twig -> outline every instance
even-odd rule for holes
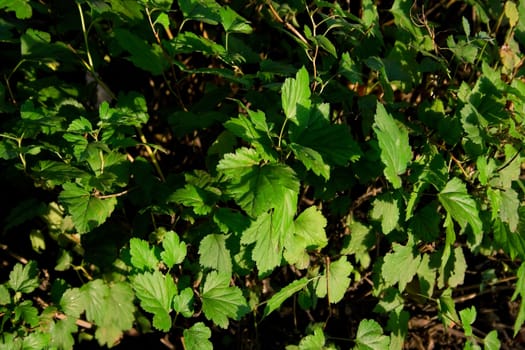
[[[21,263],[25,265],[28,264],[29,261],[23,257],[11,251],[8,246],[4,244],[0,244],[0,249],[4,250],[7,254],[14,258]]]

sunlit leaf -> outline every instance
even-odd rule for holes
[[[210,340],[211,335],[211,331],[203,322],[198,322],[188,329],[183,330],[184,342],[184,349],[189,350],[213,350],[213,345]]]

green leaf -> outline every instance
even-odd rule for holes
[[[134,314],[135,310],[134,301],[134,294],[129,284],[120,282],[109,284],[105,284],[102,280],[98,279],[87,283],[82,286],[81,290],[83,294],[87,320],[96,324],[97,328],[95,334],[96,338],[101,346],[106,345],[110,347],[113,345],[122,337],[123,331],[131,329],[135,320]]]
[[[318,45],[326,51],[335,58],[337,58],[337,51],[335,46],[334,45],[326,36],[322,35],[318,35],[314,37],[314,39],[317,45]]]
[[[389,349],[389,336],[383,335],[383,331],[380,325],[376,321],[364,319],[359,324],[357,332],[355,341],[356,345],[353,349],[360,350],[370,350]]]
[[[313,325],[314,326],[309,327],[309,333],[313,333],[306,336],[302,338],[298,346],[286,346],[286,350],[316,350],[333,349],[325,346],[326,339],[323,330],[323,325],[318,323]]]
[[[187,318],[191,317],[193,314],[193,301],[194,293],[192,288],[188,287],[181,291],[180,294],[175,296],[173,300],[173,306],[174,310],[182,315]]]
[[[224,6],[220,8],[219,13],[221,20],[220,22],[224,29],[228,33],[237,33],[250,34],[253,30],[249,24],[249,22],[228,6]]]
[[[24,266],[22,264],[18,263],[15,265],[9,275],[9,280],[8,284],[11,289],[15,292],[26,293],[30,293],[34,291],[40,284],[38,277],[38,271],[37,264],[35,261],[31,261]]]
[[[497,330],[492,330],[487,334],[483,340],[484,346],[484,350],[499,350],[501,347],[501,343],[499,339],[498,338],[498,334]]]
[[[10,303],[11,301],[11,297],[7,288],[5,284],[0,284],[0,305],[6,305]]]
[[[292,151],[297,159],[307,168],[305,169],[312,170],[316,175],[323,176],[327,181],[330,176],[330,166],[325,163],[320,153],[315,150],[311,148],[300,145],[301,144],[291,143],[289,147]]]
[[[84,302],[83,295],[79,288],[70,288],[65,291],[60,300],[60,305],[63,311],[66,315],[74,318],[78,318],[84,311]]]
[[[302,212],[297,218],[294,223],[295,230],[295,234],[303,239],[306,246],[306,248],[316,248],[316,249],[325,247],[328,243],[325,231],[327,221],[320,210],[318,210],[315,206],[311,206]]]
[[[338,165],[345,166],[350,161],[356,161],[361,155],[361,151],[351,135],[347,126],[338,124],[332,124],[330,121],[330,104],[321,104],[316,106],[306,113],[301,113],[297,118],[297,124],[291,124],[289,131],[290,139],[291,143],[303,146],[313,150],[317,152],[322,156],[323,162],[332,165]],[[313,165],[320,165],[317,161]]]
[[[283,164],[277,163],[273,163],[259,164],[260,158],[254,149],[240,148],[233,154],[226,154],[222,160],[218,164],[217,169],[225,174],[230,181],[228,186],[229,192],[240,206],[252,217],[257,217],[268,210],[283,202],[287,196],[297,195],[299,190],[299,182],[294,171],[289,167]]]
[[[213,345],[210,340],[211,334],[211,330],[201,322],[198,322],[190,328],[183,331],[184,343],[184,349],[189,350],[213,350]]]
[[[221,234],[209,234],[201,240],[199,247],[199,262],[201,266],[214,269],[225,274],[231,275],[232,271],[232,264],[230,251],[226,247],[226,240],[228,236]]]
[[[303,277],[302,279],[296,280],[284,287],[272,296],[267,302],[264,310],[263,317],[267,316],[272,312],[280,307],[285,300],[289,298],[294,294],[305,288],[309,282],[309,280],[307,277]]]
[[[0,9],[6,9],[6,11],[14,11],[17,18],[22,20],[23,19],[27,19],[31,18],[32,14],[32,8],[28,0],[0,0]]]
[[[106,221],[113,211],[118,200],[114,197],[105,199],[98,198],[88,191],[80,187],[74,183],[63,183],[63,191],[59,194],[59,199],[71,215],[78,233],[85,233],[90,231],[97,227]]]
[[[181,10],[186,21],[187,20],[195,20],[214,25],[218,24],[220,21],[219,11],[221,7],[213,0],[178,0],[178,3]]]
[[[162,241],[162,245],[164,250],[160,255],[163,262],[170,268],[177,264],[181,264],[184,260],[186,256],[187,252],[187,247],[185,241],[180,241],[179,236],[175,232],[170,230],[166,232],[164,237]]]
[[[191,184],[186,184],[184,188],[179,189],[169,196],[168,202],[175,202],[194,209],[192,210],[198,215],[205,215],[211,212],[219,197],[220,193],[218,190],[214,191],[210,188],[200,188]]]
[[[390,287],[396,283],[399,283],[399,289],[402,293],[406,286],[413,278],[417,273],[421,258],[414,246],[410,245],[405,246],[395,243],[393,245],[393,252],[388,253],[385,255],[383,264],[381,268],[381,275]]]
[[[286,119],[291,120],[297,123],[298,121],[298,110],[302,113],[309,110],[311,103],[310,99],[311,93],[309,83],[309,74],[304,66],[297,71],[296,78],[287,78],[283,84],[282,89],[282,96],[281,94],[282,105]]]
[[[450,327],[454,324],[460,324],[459,317],[456,310],[454,300],[452,297],[452,288],[447,288],[441,295],[439,298],[438,309],[439,307],[439,315],[443,323],[446,327]]]
[[[38,325],[39,321],[38,314],[38,310],[33,305],[31,301],[26,300],[15,306],[14,311],[14,321],[16,322],[21,321],[25,323],[30,327],[34,327]]]
[[[460,310],[459,314],[461,321],[462,326],[464,330],[466,336],[468,337],[473,335],[472,329],[472,325],[474,322],[476,318],[477,312],[476,314],[476,309],[473,305],[472,307],[466,309]]]
[[[72,334],[78,331],[75,318],[71,317],[67,317],[67,318],[59,320],[51,325],[49,332],[51,337],[51,341],[49,345],[63,350],[72,349],[75,343],[75,340]]]
[[[371,262],[369,251],[376,242],[376,236],[370,228],[357,221],[353,221],[349,226],[350,235],[349,236],[349,240],[346,240],[340,253],[346,255],[355,255],[355,259],[361,263],[362,267],[367,268]]]
[[[406,129],[399,127],[393,117],[388,113],[383,105],[378,102],[373,128],[377,136],[381,152],[380,156],[382,161],[385,166],[384,173],[385,177],[391,182],[395,189],[400,188],[402,184],[400,175],[404,173],[412,157],[412,151],[409,144],[408,133]]]
[[[157,267],[159,262],[155,254],[153,249],[147,241],[137,238],[131,238],[130,241],[130,248],[131,262],[133,266],[139,270],[155,270]]]
[[[454,178],[448,182],[445,187],[438,195],[439,200],[446,210],[459,224],[464,229],[468,223],[469,224],[474,234],[479,236],[482,232],[482,222],[479,216],[479,214],[476,201],[468,194],[465,184],[458,178]]]
[[[329,303],[337,303],[342,300],[350,283],[351,280],[349,276],[353,269],[353,266],[347,261],[347,257],[343,256],[338,260],[328,264],[323,274],[317,281],[316,290],[316,295],[321,298],[328,296]]]
[[[206,276],[201,296],[202,304],[202,309],[206,318],[212,321],[221,328],[226,329],[229,323],[228,318],[238,320],[249,311],[248,305],[242,294],[242,291],[237,287],[229,287],[230,275],[213,271]]]
[[[387,235],[393,231],[399,224],[400,214],[399,201],[391,195],[387,194],[378,197],[374,200],[372,209],[371,214],[372,219],[380,221],[383,234]]]
[[[524,260],[525,256],[525,206],[521,206],[518,211],[519,221],[516,232],[511,232],[508,224],[504,223],[501,219],[497,218],[494,220],[493,225],[494,239],[498,246],[505,250],[506,253],[510,255],[512,259],[519,257]]]
[[[138,275],[133,278],[133,287],[140,302],[141,307],[148,312],[153,313],[153,326],[159,330],[166,332],[170,330],[172,323],[170,313],[174,296],[177,294],[177,288],[171,275],[164,275],[157,270],[152,273],[146,273]]]

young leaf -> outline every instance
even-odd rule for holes
[[[8,284],[11,289],[15,292],[26,293],[30,293],[36,289],[40,285],[38,277],[38,273],[37,264],[35,261],[31,261],[24,266],[22,264],[18,263],[15,265],[9,275],[9,280]]]
[[[455,177],[447,183],[445,187],[438,195],[439,200],[449,214],[459,223],[462,228],[465,228],[467,224],[469,224],[474,234],[479,236],[482,232],[482,222],[480,218],[476,202],[468,193],[465,184],[460,179]]]
[[[325,231],[325,228],[327,224],[327,220],[319,210],[316,207],[312,206],[302,212],[297,218],[294,223],[295,235],[300,236],[304,241],[307,247],[322,248],[326,246],[328,243]]]
[[[166,264],[168,268],[172,268],[174,265],[182,263],[187,253],[187,247],[185,242],[179,240],[179,236],[173,231],[167,231],[162,241],[162,245],[164,250],[161,254],[162,261]]]
[[[289,146],[295,156],[308,170],[312,170],[316,175],[323,176],[327,181],[330,176],[330,166],[325,163],[320,153],[315,150],[311,148],[300,145],[301,144],[291,143]]]
[[[383,335],[383,331],[380,325],[376,321],[364,319],[360,323],[357,332],[355,341],[356,345],[353,349],[360,350],[366,350],[389,349],[389,336]]]
[[[296,280],[284,287],[278,292],[273,295],[268,301],[266,305],[264,310],[263,317],[267,316],[272,312],[280,307],[285,300],[289,298],[294,294],[305,288],[309,282],[308,278],[304,277],[302,279]]]
[[[365,268],[370,265],[371,259],[369,251],[376,242],[376,237],[374,232],[368,227],[357,221],[353,221],[349,226],[350,233],[349,240],[346,240],[340,253],[344,255],[355,255],[355,259]]]
[[[183,331],[183,344],[185,350],[213,350],[213,345],[210,340],[211,334],[211,330],[201,322],[198,322],[190,328]]]
[[[383,234],[387,235],[393,231],[400,222],[399,221],[400,214],[399,201],[390,195],[382,195],[374,200],[372,209],[371,214],[372,219],[381,221],[381,226]]]
[[[214,269],[220,272],[224,272],[226,274],[231,275],[232,267],[231,255],[229,251],[226,247],[226,240],[228,236],[221,234],[209,234],[201,240],[199,248],[199,262],[201,266]]]
[[[412,152],[409,143],[407,130],[399,127],[393,117],[388,113],[383,105],[378,102],[376,112],[373,128],[377,136],[381,153],[381,160],[385,166],[384,173],[386,178],[391,182],[395,189],[400,188],[402,184],[401,179],[399,176],[405,172],[408,164],[412,157]]]
[[[501,349],[501,343],[499,339],[498,338],[498,334],[497,330],[492,330],[487,334],[483,340],[484,346],[484,350],[497,350]]]
[[[229,287],[230,275],[213,271],[206,276],[201,296],[202,304],[202,309],[206,318],[212,321],[221,328],[226,329],[229,323],[228,318],[239,320],[245,313],[249,311],[248,305],[239,287]]]
[[[473,305],[472,307],[466,309],[460,310],[459,314],[464,331],[466,336],[468,337],[473,335],[472,329],[472,325],[474,322],[476,318],[476,309]]]
[[[170,313],[174,296],[177,294],[177,288],[171,275],[164,275],[158,271],[151,273],[146,273],[138,275],[133,278],[133,287],[140,302],[141,307],[145,310],[153,314],[153,326],[158,329],[165,332],[170,330],[172,323]]]
[[[157,267],[159,262],[153,250],[147,241],[137,238],[131,238],[130,241],[130,248],[131,262],[133,266],[139,270],[155,270]]]
[[[414,246],[410,245],[405,246],[395,243],[393,245],[393,252],[388,253],[384,258],[383,264],[381,268],[381,275],[390,287],[396,283],[399,283],[399,289],[402,293],[406,286],[413,278],[417,273],[421,258]]]
[[[328,264],[322,276],[318,279],[316,287],[316,295],[321,298],[322,298],[328,295],[328,299],[330,303],[337,303],[342,300],[350,283],[351,280],[349,276],[353,269],[353,266],[347,261],[347,257],[343,256],[338,260]]]
[[[311,94],[309,83],[309,75],[304,65],[297,73],[295,78],[287,78],[282,87],[282,105],[286,118],[291,120],[297,123],[298,111],[308,111],[311,104],[310,98]],[[300,109],[297,107],[300,106]]]
[[[78,233],[85,233],[90,231],[105,222],[114,210],[117,200],[115,197],[104,199],[98,198],[88,191],[80,187],[74,183],[63,183],[63,191],[59,194],[59,199],[64,205],[71,215]]]
[[[173,306],[174,310],[182,315],[187,318],[191,317],[193,314],[193,301],[194,293],[192,289],[188,287],[181,291],[179,295],[174,296],[173,302]]]

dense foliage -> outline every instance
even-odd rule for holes
[[[3,180],[0,306],[0,349],[66,349],[93,343],[110,348],[139,333],[172,348],[191,350],[219,348],[354,349],[432,348],[432,344],[469,349],[518,348],[525,315],[525,204],[524,200],[525,80],[525,0],[513,1],[342,1],[88,0],[66,1],[0,0],[0,127],[0,175]],[[484,296],[498,300],[487,307]]]

